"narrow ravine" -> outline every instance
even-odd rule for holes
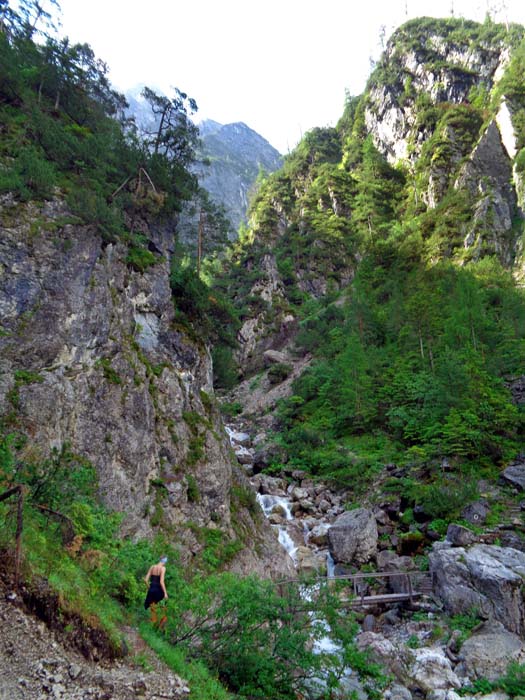
[[[263,473],[254,473],[255,467],[256,451],[253,446],[250,434],[238,426],[227,425],[226,430],[237,459],[245,471],[248,477],[264,515],[278,534],[278,541],[291,558],[298,573],[325,575],[333,576],[335,569],[334,561],[328,547],[328,531],[334,521],[343,511],[343,496],[330,490],[327,485],[313,481],[300,471],[293,471],[287,478],[271,476]]]

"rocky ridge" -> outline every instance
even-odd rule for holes
[[[454,230],[430,256],[433,263],[445,256],[463,263],[493,254],[519,279],[524,275],[522,226],[525,207],[520,128],[523,100],[509,84],[509,76],[515,69],[513,56],[522,36],[522,29],[514,26],[506,33],[467,21],[424,19],[407,23],[393,34],[357,105],[353,124],[340,126],[341,167],[352,173],[356,132],[361,140],[370,138],[381,155],[399,171],[404,172],[414,197],[417,214],[437,209],[446,217],[448,202],[458,202],[471,213],[462,220],[454,215]],[[346,184],[342,175],[319,176],[318,161],[327,169],[338,157],[334,154],[313,150],[291,175],[286,174],[268,190],[267,208],[253,209],[250,225],[254,240],[244,263],[251,285],[242,298],[259,299],[252,312],[244,315],[239,337],[240,348],[236,358],[245,377],[261,370],[263,353],[269,349],[284,351],[290,348],[297,320],[286,302],[302,294],[319,299],[332,289],[342,289],[350,284],[363,252],[352,224],[357,212],[351,176]],[[352,245],[351,254],[340,248],[337,236],[328,243],[323,239],[324,230],[333,224]],[[301,238],[311,254],[303,257],[298,253],[297,240]],[[286,253],[275,253],[284,242],[288,248]],[[322,216],[323,224],[317,229],[316,218]],[[260,254],[255,275],[253,260]],[[318,256],[321,260],[324,274],[320,274]]]

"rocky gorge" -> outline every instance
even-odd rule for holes
[[[345,698],[354,690],[359,698],[454,700],[461,696],[503,700],[525,694],[524,420],[525,304],[523,297],[523,118],[525,111],[523,27],[424,18],[396,31],[361,97],[349,98],[338,126],[309,132],[277,173],[262,179],[250,210],[247,234],[228,251],[197,263],[185,247],[183,190],[193,179],[175,159],[157,171],[161,132],[140,150],[125,131],[116,151],[133,142],[121,170],[98,167],[86,178],[86,151],[69,160],[57,144],[89,141],[89,130],[65,115],[62,141],[56,134],[58,113],[43,114],[29,84],[30,108],[15,120],[20,98],[4,89],[7,155],[0,163],[0,490],[18,488],[18,503],[2,501],[1,617],[9,631],[0,643],[1,680],[12,698],[188,697],[294,698]],[[154,559],[169,550],[168,602],[149,616],[142,611],[143,577]],[[183,92],[176,101],[153,94],[153,106],[187,127]],[[315,608],[323,590],[333,592],[335,607],[321,621]],[[243,124],[229,129],[207,125],[230,141],[249,137]],[[202,690],[202,667],[189,681],[196,660],[224,689]],[[29,118],[21,157],[15,152],[22,122]],[[15,641],[26,633],[29,642],[18,660]],[[289,584],[298,594],[293,603],[282,593]],[[164,658],[171,672],[151,655],[148,644]],[[176,151],[168,129],[165,152]]]

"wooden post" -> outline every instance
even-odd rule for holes
[[[20,485],[19,489],[17,513],[17,522],[15,540],[15,566],[14,583],[15,591],[18,590],[20,566],[21,554],[21,549],[23,526],[23,507],[26,488]]]
[[[413,599],[413,593],[412,586],[412,582],[410,574],[407,573],[408,588],[409,596],[409,600],[412,605]]]

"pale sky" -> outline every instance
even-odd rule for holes
[[[122,92],[142,82],[170,94],[170,86],[177,87],[195,99],[199,107],[197,119],[210,118],[223,123],[242,121],[257,131],[282,153],[292,149],[304,132],[315,126],[334,125],[342,113],[346,88],[353,94],[361,94],[370,71],[370,59],[377,59],[381,50],[381,28],[385,27],[387,36],[407,19],[419,16],[450,17],[452,8],[455,15],[482,21],[489,6],[498,21],[507,20],[525,24],[525,0],[327,0],[108,0],[60,0],[62,11],[62,32],[75,42],[89,42],[98,56],[109,64],[111,81]]]

